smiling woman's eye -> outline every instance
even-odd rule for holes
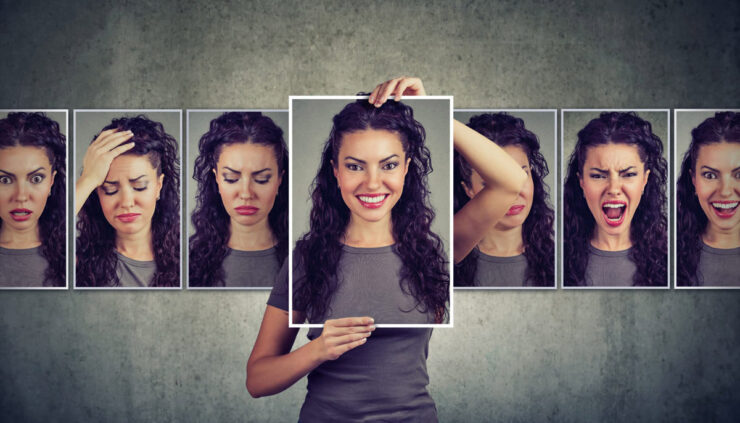
[[[382,169],[385,170],[392,170],[398,167],[400,163],[396,162],[390,162],[383,165]]]
[[[716,179],[717,177],[717,176],[714,172],[706,171],[701,174],[705,179]]]
[[[42,182],[45,178],[45,175],[41,174],[34,174],[29,179],[32,184],[38,184]]]
[[[362,170],[362,167],[360,165],[352,163],[349,163],[345,165],[347,169],[351,170],[352,171],[357,171]]]
[[[1,177],[0,175],[0,184],[11,184],[12,182],[12,178],[6,175],[2,175]]]

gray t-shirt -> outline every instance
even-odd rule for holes
[[[225,273],[224,287],[272,287],[276,276],[280,267],[277,261],[276,248],[273,247],[266,250],[252,251],[245,251],[230,249],[228,254],[224,260],[222,266]]]
[[[428,328],[377,328],[369,338],[367,343],[345,353],[336,360],[325,362],[308,374],[308,392],[300,414],[300,420],[307,422],[359,421],[416,422],[437,422],[436,407],[426,388],[429,382],[426,366],[429,340],[433,331]],[[358,248],[344,246],[339,266],[340,284],[331,301],[329,318],[370,315],[378,323],[430,323],[429,316],[415,310],[408,313],[399,312],[396,307],[407,308],[414,303],[400,290],[398,273],[402,264],[392,247]],[[279,273],[267,304],[288,311],[288,274],[286,261]],[[294,260],[294,282],[303,274],[302,266]],[[322,328],[310,328],[308,338],[312,340],[321,335]]]
[[[475,277],[475,285],[487,287],[515,287],[532,286],[526,279],[527,261],[526,257],[522,254],[510,257],[504,257],[490,256],[476,249],[477,257],[477,265]]]
[[[702,243],[702,248],[697,269],[697,278],[702,286],[729,287],[735,287],[740,286],[740,248],[722,249],[714,248]]]
[[[41,255],[40,247],[24,249],[7,249],[0,246],[0,287],[44,287],[44,273],[48,266],[48,261]]]
[[[120,286],[128,288],[149,287],[150,282],[156,271],[156,261],[138,261],[124,256],[116,251],[116,255],[118,259],[116,269],[116,273],[119,279]]]
[[[589,255],[588,264],[585,273],[585,277],[586,285],[597,287],[629,287],[633,286],[633,278],[636,271],[636,265],[629,257],[632,248],[619,251],[606,251],[598,249],[589,244]]]

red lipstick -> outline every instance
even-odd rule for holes
[[[602,204],[602,209],[604,216],[604,220],[609,226],[616,227],[623,223],[626,215],[626,211],[627,203],[624,201],[608,201]]]
[[[360,194],[355,196],[364,208],[376,209],[382,207],[389,195],[390,194]]]
[[[711,201],[710,204],[713,210],[717,216],[723,219],[728,219],[734,216],[737,210],[739,202],[737,201]]]
[[[31,215],[33,212],[31,210],[23,208],[18,208],[10,211],[11,217],[14,221],[25,221],[29,219],[30,219]]]
[[[524,205],[514,205],[507,211],[506,216],[517,215],[523,211],[525,207]]]
[[[256,214],[259,210],[259,208],[252,206],[239,206],[235,208],[236,212],[240,215],[247,215],[247,216]]]
[[[138,213],[128,213],[124,214],[120,214],[115,217],[124,223],[130,223],[136,220],[142,214]]]

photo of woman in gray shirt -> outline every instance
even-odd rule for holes
[[[75,287],[126,288],[161,287],[180,287],[180,217],[178,144],[174,137],[165,132],[163,125],[143,115],[133,117],[115,118],[95,136],[85,153],[82,165],[82,173],[76,183],[75,209],[77,214],[76,273]]]
[[[194,234],[190,237],[189,260],[189,287],[272,287],[277,273],[287,254],[288,208],[288,155],[282,131],[271,119],[259,112],[226,112],[210,122],[209,130],[200,138],[197,157],[194,164],[193,178],[198,182],[196,198],[197,203],[192,215]]]
[[[549,194],[543,179],[548,173],[548,166],[536,135],[525,128],[523,119],[499,112],[473,115],[467,125],[470,131],[457,131],[455,135],[454,191],[455,207],[455,286],[514,287],[554,287],[554,212],[548,200]],[[524,182],[516,193],[517,187],[524,174]],[[470,134],[467,138],[460,134]]]
[[[740,202],[740,113],[727,111],[717,113],[707,118],[691,131],[691,140],[688,149],[684,155],[677,183],[677,286],[708,287],[740,287],[740,214],[737,207]],[[676,112],[677,120],[706,115],[700,111]]]
[[[425,130],[415,118],[413,109],[400,101],[386,101],[390,94],[424,95],[423,86],[418,78],[401,78],[379,85],[369,98],[351,102],[335,115],[330,135],[324,146],[318,173],[313,184],[310,230],[298,241],[294,255],[293,312],[289,317],[288,268],[282,268],[270,297],[260,331],[247,365],[247,388],[254,397],[277,394],[308,374],[308,391],[299,419],[306,422],[341,421],[386,421],[437,422],[435,405],[426,388],[429,380],[425,367],[431,328],[375,328],[375,324],[399,317],[399,307],[406,323],[443,323],[448,318],[449,276],[441,239],[429,229],[434,215],[428,203],[427,175],[431,171],[429,150],[425,145]],[[308,335],[311,342],[291,352],[297,329],[287,327],[290,319],[295,323],[323,323],[323,328],[312,328]]]
[[[578,132],[576,145],[569,159],[563,195],[564,279],[564,286],[611,287],[626,287],[639,286],[668,287],[667,264],[666,161],[663,157],[663,141],[653,133],[651,124],[633,112],[603,112]]]
[[[66,137],[60,130],[60,125],[43,113],[12,112],[0,120],[0,270],[0,288],[11,288],[66,287]]]

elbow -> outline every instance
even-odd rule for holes
[[[246,382],[246,388],[248,392],[252,398],[259,398],[265,395],[264,394],[264,393],[259,390],[257,386],[255,386],[254,378],[253,377],[250,381],[249,374],[250,373],[247,373]]]

